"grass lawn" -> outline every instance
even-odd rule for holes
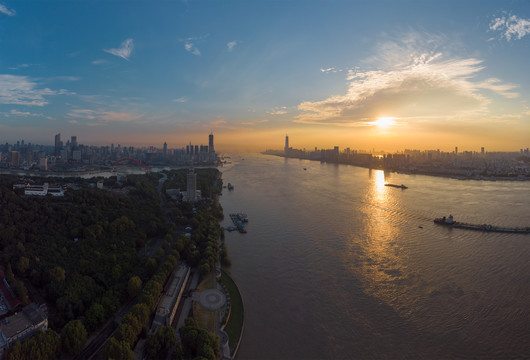
[[[210,311],[204,308],[198,303],[193,303],[193,312],[195,320],[198,326],[207,330],[215,333],[216,327],[216,321],[219,317],[219,311]],[[198,289],[201,292],[208,289],[215,289],[216,285],[214,281],[214,275],[210,274],[199,284]]]
[[[232,279],[223,272],[222,273],[221,280],[224,285],[229,293],[231,301],[231,310],[230,317],[226,326],[224,330],[228,334],[229,338],[229,345],[232,352],[235,350],[241,336],[243,328],[244,320],[244,310],[242,298],[236,285]]]

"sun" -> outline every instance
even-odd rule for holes
[[[380,128],[386,128],[395,124],[394,119],[396,118],[390,117],[380,117],[373,123],[376,125]]]

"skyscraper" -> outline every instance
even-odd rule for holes
[[[76,149],[78,145],[77,140],[77,136],[71,136],[71,148],[75,150]]]
[[[284,151],[287,152],[289,148],[289,138],[287,134],[285,137],[285,144]]]
[[[164,157],[167,157],[167,142],[164,142],[163,149],[163,153]]]
[[[55,154],[56,156],[60,155],[60,151],[62,147],[61,139],[61,135],[60,133],[55,135]]]
[[[214,136],[212,132],[209,136],[209,146],[208,150],[210,153],[214,152]]]

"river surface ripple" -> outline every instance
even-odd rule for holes
[[[452,214],[458,221],[506,226],[530,226],[530,182],[459,181],[454,179],[399,174],[348,166],[254,154],[232,157],[230,164],[221,169],[225,186],[229,181],[236,188],[232,191],[224,190],[220,200],[225,212],[224,226],[230,225],[229,212],[245,212],[248,216],[247,234],[227,233],[227,246],[233,262],[231,271],[244,298],[246,322],[238,359],[411,359],[480,358],[489,359],[530,358],[530,235],[480,232],[442,227],[431,222],[434,217]],[[384,186],[385,182],[408,185],[406,190]]]

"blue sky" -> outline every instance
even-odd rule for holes
[[[65,139],[74,134],[83,144],[161,145],[165,140],[170,147],[179,147],[189,142],[206,143],[208,133],[213,130],[219,150],[281,148],[287,132],[294,147],[327,147],[335,145],[357,149],[454,148],[477,150],[478,145],[493,150],[515,150],[530,146],[530,70],[530,3],[526,1],[198,1],[54,1],[0,0],[0,142],[52,143],[55,134],[60,132]]]

